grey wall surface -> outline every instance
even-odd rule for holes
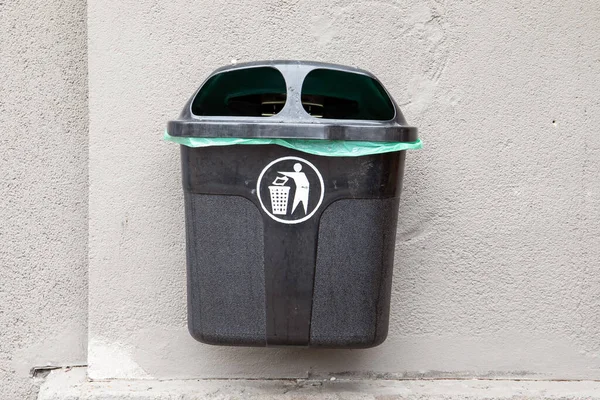
[[[95,0],[88,4],[90,103],[90,251],[89,374],[93,378],[298,377],[344,373],[353,376],[600,378],[600,116],[600,4],[595,0],[574,2],[554,1],[340,1],[139,1]],[[360,351],[325,351],[210,347],[192,341],[186,330],[184,230],[178,147],[160,140],[167,119],[175,117],[190,94],[214,68],[230,62],[273,58],[319,60],[359,66],[376,73],[400,104],[409,122],[419,127],[426,148],[409,154],[399,222],[390,336],[382,347]]]
[[[87,81],[85,2],[78,0],[43,1],[0,1],[0,281],[0,398],[4,400],[35,398],[39,381],[29,378],[30,368],[36,366],[86,364],[87,276]]]

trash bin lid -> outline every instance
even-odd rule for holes
[[[169,121],[167,127],[168,134],[174,137],[223,138],[268,138],[366,141],[381,142],[415,142],[418,138],[416,127],[408,126],[399,108],[380,82],[369,72],[355,68],[333,64],[301,61],[264,61],[232,65],[220,68],[213,72],[188,101],[178,119]]]

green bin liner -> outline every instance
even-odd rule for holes
[[[422,143],[420,139],[414,142],[388,142],[325,140],[305,139],[276,139],[254,138],[210,138],[188,137],[175,137],[170,135],[166,130],[163,136],[164,140],[190,147],[203,147],[218,146],[241,145],[277,145],[314,155],[333,157],[353,157],[362,156],[407,150],[416,150],[422,148]]]

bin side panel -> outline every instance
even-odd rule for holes
[[[187,228],[188,282],[188,323],[190,332],[197,340],[211,344],[246,345],[265,346],[265,286],[263,250],[263,226],[261,214],[252,202],[239,196],[206,195],[186,193]]]
[[[324,211],[320,222],[311,324],[310,347],[353,347],[360,348],[376,346],[386,339],[389,319],[389,309],[398,206],[399,202],[398,197],[388,199],[358,200],[340,200],[335,202]]]

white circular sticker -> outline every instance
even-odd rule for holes
[[[288,156],[272,161],[262,171],[257,182],[257,195],[262,208],[273,220],[286,224],[296,224],[307,220],[313,216],[321,205],[324,195],[324,183],[321,174],[313,164],[299,157]]]

